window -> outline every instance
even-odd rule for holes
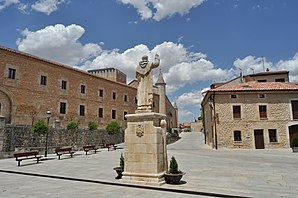
[[[295,101],[291,101],[292,111],[293,119],[298,119],[298,100],[293,100]]]
[[[233,95],[235,94],[229,96],[233,99],[236,99],[237,97],[237,95]]]
[[[103,108],[99,108],[98,114],[99,118],[103,118]]]
[[[103,90],[101,88],[99,91],[99,97],[103,97]]]
[[[137,101],[138,103],[136,96],[135,98],[134,101],[135,99],[135,104],[137,104]]]
[[[270,129],[268,130],[269,132],[269,141],[272,142],[277,142],[277,133],[276,129]]]
[[[80,109],[79,114],[80,116],[84,116],[85,114],[85,106],[84,105],[80,105]]]
[[[259,98],[265,98],[265,94],[259,94]]]
[[[241,136],[241,131],[234,131],[234,141],[242,141]]]
[[[240,119],[241,117],[241,106],[233,106],[233,118],[236,119]]]
[[[115,100],[116,100],[116,92],[113,92],[112,95],[112,99]]]
[[[128,97],[126,93],[124,96],[124,101],[127,102],[128,101]]]
[[[257,80],[257,82],[267,82],[267,80]]]
[[[66,103],[64,102],[60,102],[60,114],[66,114]]]
[[[266,119],[267,117],[267,110],[266,105],[260,105],[259,108],[259,114],[261,119]]]
[[[285,79],[283,78],[279,78],[274,80],[276,81],[274,82],[285,82]]]
[[[11,79],[15,79],[16,73],[16,69],[10,68],[8,70],[8,78]]]
[[[40,84],[42,85],[46,85],[47,81],[47,76],[45,76],[41,75],[41,79]]]
[[[65,90],[66,90],[67,86],[67,81],[62,80],[61,84],[61,88]]]
[[[81,85],[81,93],[84,94],[85,94],[86,89],[85,91],[86,88],[85,85]]]
[[[128,120],[127,119],[125,116],[126,114],[127,116],[127,112],[125,111],[124,110],[124,120]]]
[[[116,119],[116,110],[112,110],[112,119]]]

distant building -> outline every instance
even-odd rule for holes
[[[90,121],[96,121],[102,129],[110,120],[116,120],[120,123],[122,127],[126,127],[126,119],[124,115],[134,113],[136,109],[136,87],[125,84],[126,82],[126,75],[120,71],[114,68],[94,70],[87,72],[58,63],[34,56],[26,53],[0,46],[0,116],[4,117],[6,124],[15,124],[30,125],[38,119],[46,119],[46,111],[50,110],[52,114],[50,120],[50,124],[65,127],[69,121],[76,121],[81,128],[87,126]],[[167,116],[168,125],[168,129],[177,127],[177,119],[176,109],[167,98],[164,92],[158,89],[165,90],[165,84],[158,82],[154,89],[154,102],[153,111],[158,112],[165,107],[165,113],[172,116]]]
[[[215,148],[238,148],[253,149],[290,148],[292,139],[298,136],[298,84],[289,82],[288,71],[281,71],[279,72],[266,72],[239,77],[225,83],[219,83],[211,85],[211,89],[206,92],[201,105],[204,116],[204,120],[205,142]]]

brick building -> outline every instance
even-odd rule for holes
[[[115,75],[110,75],[106,78],[58,63],[40,58],[26,53],[0,46],[0,115],[5,117],[5,123],[30,125],[37,119],[42,118],[46,118],[46,111],[50,110],[52,114],[50,120],[50,124],[54,126],[66,126],[69,121],[75,121],[79,123],[79,127],[83,128],[87,126],[90,121],[97,121],[101,129],[112,120],[116,120],[125,128],[126,124],[125,114],[134,113],[136,108],[136,90],[135,86],[125,84],[126,80],[126,75],[114,68],[110,68],[102,73],[114,72]],[[159,112],[160,106],[166,106],[166,112],[172,112],[176,110],[167,98],[164,103],[160,103],[160,98],[167,97],[158,92],[158,87],[155,87],[153,111]],[[169,118],[168,128],[177,127],[177,116],[176,115]],[[115,77],[113,80],[111,76]]]
[[[213,84],[210,90],[207,91],[202,102],[202,108],[204,116],[205,142],[215,148],[239,148],[252,149],[289,148],[293,138],[298,136],[298,84],[288,82],[288,71],[282,71],[280,72],[265,72],[237,78],[227,82],[227,84],[223,83],[219,84]]]

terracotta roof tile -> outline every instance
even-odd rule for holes
[[[211,92],[216,92],[235,91],[291,91],[293,90],[298,91],[298,83],[280,82],[261,82],[251,81],[249,82],[242,83],[240,84],[236,84],[224,87],[219,87],[214,89],[208,90]]]

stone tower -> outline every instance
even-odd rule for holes
[[[160,71],[156,84],[155,82],[155,86],[156,85],[158,89],[159,99],[159,113],[162,114],[166,115],[166,84],[163,77],[161,70]]]

